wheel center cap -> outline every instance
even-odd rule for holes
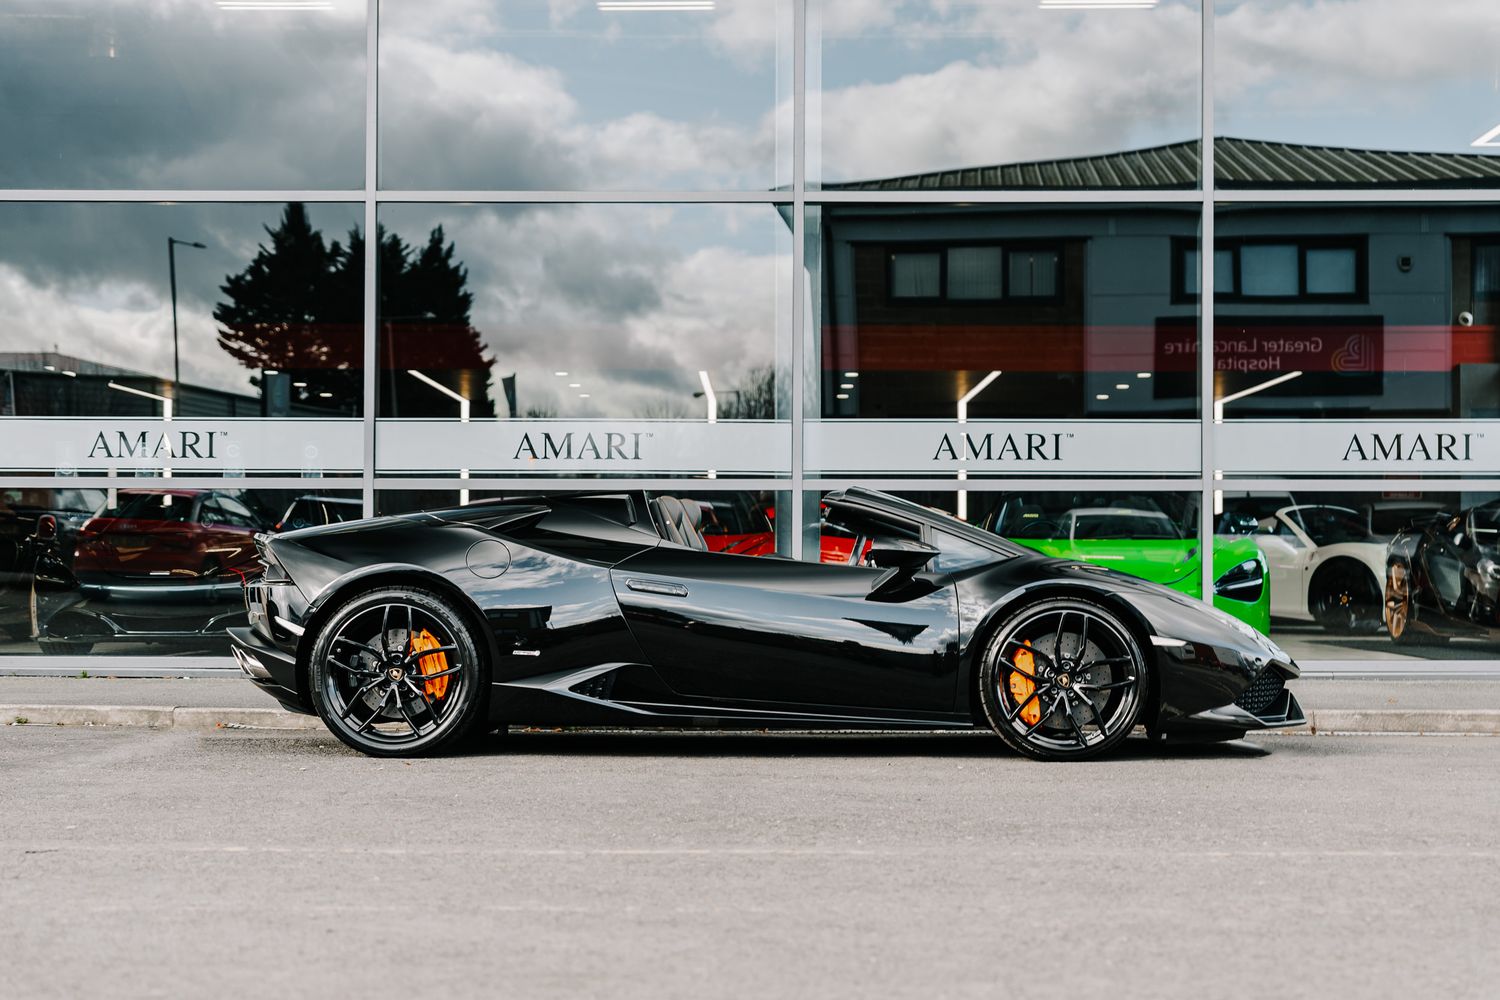
[[[387,672],[389,678],[393,681],[401,681],[405,675],[405,672],[401,666],[392,666]]]
[[[1071,676],[1067,673],[1062,673],[1057,678],[1058,685],[1063,688],[1068,688],[1071,684]]]

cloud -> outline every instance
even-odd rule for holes
[[[362,186],[365,30],[362,5],[342,4],[330,12],[276,14],[227,11],[193,0],[159,0],[132,4],[53,4],[37,15],[0,18],[0,136],[0,185],[23,187],[357,188]]]

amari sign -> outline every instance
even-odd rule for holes
[[[1227,421],[1215,427],[1215,464],[1229,474],[1255,475],[1300,474],[1401,474],[1456,473],[1493,474],[1500,471],[1500,421],[1254,421]]]
[[[831,421],[809,422],[805,441],[807,469],[814,474],[966,474],[1058,473],[1077,474],[1197,474],[1200,446],[1198,424],[1193,421],[1051,421],[1043,423],[1014,421],[853,420]]]
[[[182,419],[58,417],[38,418],[0,418],[0,471],[71,475],[155,476],[165,474],[239,475],[253,473],[301,476],[338,472],[356,472],[362,469],[362,421],[347,419]]]

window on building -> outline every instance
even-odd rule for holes
[[[899,252],[890,254],[890,294],[893,299],[930,299],[939,297],[941,288],[942,254],[936,251],[922,252]]]
[[[1003,296],[1002,267],[1002,249],[997,246],[955,247],[947,250],[947,298],[959,300],[998,300]]]
[[[1011,250],[1008,256],[1009,266],[1009,293],[1011,298],[1051,298],[1056,296],[1058,291],[1057,273],[1059,256],[1056,250]]]
[[[889,253],[889,276],[890,298],[894,300],[942,300],[960,302],[993,302],[1005,299],[1054,299],[1060,294],[1060,252],[1056,247],[1020,248],[993,246],[952,246],[944,248],[895,250]]]
[[[1293,238],[1282,240],[1262,240],[1220,241],[1214,256],[1214,297],[1218,302],[1281,301],[1364,301],[1367,295],[1363,277],[1365,253],[1363,240],[1330,241],[1319,239]],[[1180,299],[1194,299],[1200,294],[1198,249],[1189,243],[1180,243],[1176,248]]]

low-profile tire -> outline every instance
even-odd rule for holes
[[[1133,634],[1115,614],[1097,603],[1077,598],[1054,598],[1031,603],[1011,613],[992,634],[985,648],[979,674],[980,700],[989,724],[1007,744],[1024,755],[1044,761],[1088,759],[1112,749],[1129,736],[1144,712],[1151,690],[1149,664]]]
[[[1346,635],[1376,631],[1381,621],[1382,592],[1380,583],[1363,564],[1346,560],[1325,567],[1314,576],[1309,589],[1308,610],[1325,631]]]
[[[419,588],[389,586],[358,596],[339,607],[322,625],[310,651],[309,680],[315,710],[333,734],[350,747],[375,757],[429,756],[467,746],[486,727],[490,669],[467,619],[444,596]],[[426,632],[438,646],[414,647],[412,638]]]

